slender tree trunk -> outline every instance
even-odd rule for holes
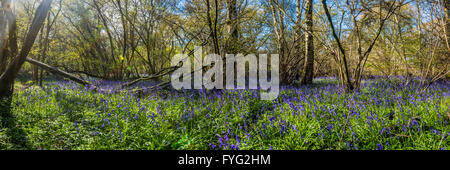
[[[450,51],[450,41],[449,43],[450,35],[450,0],[444,0],[444,4],[446,16],[446,20],[445,24],[446,24],[445,28],[444,28],[446,33],[446,37],[445,38],[448,51]]]
[[[210,4],[210,0],[206,0],[207,10],[207,18],[211,34],[210,35],[213,41],[213,46],[215,54],[216,54],[220,55],[218,38],[217,31],[218,13],[218,1],[216,0],[215,1],[214,23],[212,20],[212,16],[213,17]]]
[[[237,7],[236,0],[228,0],[226,1],[227,5],[227,18],[226,22],[227,28],[228,39],[226,40],[224,52],[222,55],[222,60],[223,58],[225,62],[223,62],[223,68],[226,68],[227,63],[225,58],[227,54],[232,54],[237,55],[239,52],[239,45],[238,40],[239,42],[239,38],[238,23],[239,25],[238,18],[238,12]],[[234,75],[233,79],[237,81],[237,74],[235,74]],[[223,77],[225,78],[227,75],[225,71],[223,71]],[[236,73],[238,68],[234,67],[234,68],[234,72]],[[225,88],[226,85],[226,81],[223,81],[224,85]]]
[[[302,76],[303,67],[304,67],[301,63],[302,59],[303,60],[305,53],[305,51],[304,46],[305,48],[304,39],[305,41],[304,35],[304,31],[300,28],[302,28],[302,16],[304,4],[304,1],[300,0],[298,0],[297,3],[297,17],[296,40],[296,52],[295,54],[296,60],[294,60],[300,64],[295,65],[294,67],[295,75],[294,79],[299,79],[300,76]]]
[[[304,84],[312,84],[312,82],[314,74],[314,52],[313,31],[313,0],[307,0],[306,5],[306,31],[307,31],[305,39],[306,43],[306,58],[305,60],[303,73],[301,83]]]
[[[330,24],[331,30],[335,39],[335,40],[338,45],[340,53],[341,51],[342,57],[342,64],[344,67],[344,74],[346,83],[346,90],[349,91],[353,91],[354,89],[354,87],[352,83],[351,82],[349,75],[348,63],[346,58],[346,54],[339,37],[338,36],[334,27],[334,25],[330,14],[328,8],[326,1],[327,0],[322,0],[322,5],[326,14],[328,20]]]
[[[238,15],[237,11],[236,0],[227,0],[227,22],[226,20],[227,28],[227,32],[229,37],[226,46],[225,50],[226,50],[224,54],[237,54],[238,52],[238,46],[237,42],[239,37],[238,26]]]
[[[287,51],[287,44],[285,36],[285,34],[284,15],[282,11],[275,6],[277,6],[274,1],[275,0],[271,0],[271,10],[273,18],[273,25],[275,33],[277,37],[277,48],[280,59],[280,82],[283,84],[289,83],[286,75],[288,75],[287,60],[288,54],[286,53]]]
[[[42,60],[43,56],[43,45],[44,45],[43,41],[44,31],[44,27],[42,27],[40,31],[38,41],[39,47],[39,54],[38,54],[35,56],[38,61]],[[34,65],[32,67],[32,79],[33,83],[37,84],[39,81],[39,67]]]
[[[43,42],[44,40],[44,42],[41,60],[42,62],[46,62],[47,56],[47,52],[49,48],[50,42],[50,38],[49,40],[50,33],[52,26],[51,17],[49,12],[47,19],[47,22],[45,36]],[[40,69],[39,74],[39,85],[42,86],[42,84],[44,76],[44,69]],[[55,20],[56,18],[52,19]]]
[[[285,15],[280,9],[279,14],[279,18],[280,32],[281,34],[279,42],[279,48],[281,52],[280,51],[281,62],[281,66],[283,71],[280,73],[281,79],[282,84],[286,84],[290,83],[289,76],[289,70],[288,65],[289,67],[288,58],[289,56],[287,46],[288,48],[288,45],[286,39],[286,35],[285,37],[286,30],[284,18],[285,18]],[[284,2],[283,5],[284,7]]]

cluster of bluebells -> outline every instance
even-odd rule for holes
[[[429,146],[437,149],[448,148],[450,131],[449,127],[448,106],[450,94],[450,82],[436,82],[423,93],[419,82],[414,82],[406,86],[400,81],[387,81],[382,77],[375,77],[364,81],[360,90],[349,94],[332,78],[318,78],[314,86],[283,86],[278,99],[271,101],[260,101],[257,90],[170,90],[144,91],[144,95],[137,95],[132,91],[136,88],[143,88],[153,86],[155,82],[141,82],[124,89],[123,82],[103,81],[95,81],[94,85],[99,88],[83,87],[69,81],[56,81],[49,83],[44,91],[33,89],[20,93],[24,102],[18,102],[17,107],[33,109],[45,107],[54,104],[61,116],[67,116],[79,141],[79,146],[89,143],[100,148],[143,149],[179,149],[181,144],[185,148],[191,147],[204,149],[225,150],[254,149],[399,149],[404,146],[413,147],[421,147],[410,141],[422,141],[436,140],[436,146]],[[179,142],[183,136],[187,136],[187,142]]]

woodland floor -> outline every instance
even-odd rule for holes
[[[262,101],[258,99],[258,92],[253,90],[225,91],[185,91],[163,90],[136,95],[131,94],[129,89],[119,89],[121,82],[98,81],[101,92],[66,81],[45,81],[42,87],[25,82],[17,82],[9,115],[2,113],[0,131],[0,149],[89,149],[118,149],[185,150],[198,149],[202,150],[221,149],[261,150],[292,150],[341,149],[346,150],[407,149],[450,149],[450,128],[448,124],[450,120],[450,82],[436,82],[422,94],[419,82],[414,82],[404,88],[402,79],[393,79],[377,78],[364,80],[360,92],[345,93],[334,78],[320,78],[315,80],[313,86],[282,87],[279,98],[273,101]],[[148,86],[155,83],[138,83],[134,88]]]

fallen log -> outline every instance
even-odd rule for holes
[[[142,77],[127,83],[123,84],[122,87],[123,88],[131,86],[141,81],[152,80],[150,79],[155,79],[168,75],[173,72],[181,66],[173,66],[175,67],[170,67],[162,70],[155,75],[148,76],[146,77]]]
[[[173,66],[168,68],[163,69],[154,75],[143,77],[137,79],[130,82],[126,83],[121,86],[123,88],[131,86],[141,81],[151,80],[153,79],[157,79],[164,76],[168,75],[175,71],[177,69],[182,67],[183,65],[181,61],[177,66]],[[163,86],[165,88],[171,82],[169,81],[165,81],[167,82],[163,82],[155,86],[149,88],[145,88],[139,89],[136,91],[141,91],[149,89],[154,89],[159,86],[159,87]],[[186,54],[188,55],[186,56],[193,56],[195,52],[195,49]],[[208,41],[204,41],[200,46],[202,46],[202,47],[208,44]],[[208,68],[204,66],[202,69]],[[194,71],[190,73],[194,73]]]
[[[75,82],[86,86],[91,85],[92,85],[90,82],[83,80],[71,74],[57,68],[53,67],[49,65],[33,59],[31,58],[26,58],[26,61],[30,63],[48,71],[53,74],[59,75],[63,77],[67,78]]]
[[[132,92],[136,94],[138,94],[148,90],[150,90],[163,89],[169,87],[171,85],[171,81],[166,81],[162,82],[156,85],[150,87],[144,88],[138,88],[133,90]],[[204,66],[200,69],[191,71],[191,72],[188,77],[189,79],[191,76],[191,75],[198,71],[207,69],[211,67],[211,66],[207,65],[209,66]],[[170,72],[168,72],[168,74],[174,71],[174,70]],[[181,67],[180,65],[178,68]]]

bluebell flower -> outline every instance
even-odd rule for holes
[[[268,120],[271,122],[276,119],[274,118],[276,117],[272,117]]]
[[[377,144],[377,149],[379,150],[383,150],[383,146],[381,144]]]

